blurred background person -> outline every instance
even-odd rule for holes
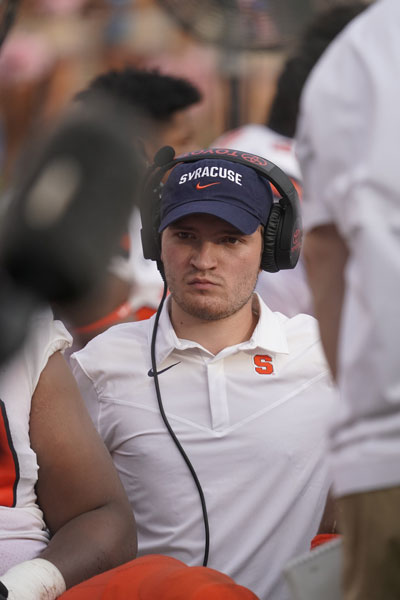
[[[307,232],[304,253],[325,352],[341,394],[330,428],[330,454],[334,483],[334,491],[339,506],[344,552],[344,599],[349,600],[394,600],[400,598],[400,464],[400,385],[399,364],[400,312],[398,299],[400,294],[400,204],[397,151],[400,120],[397,98],[400,63],[400,4],[395,0],[381,0],[353,21],[322,58],[306,85],[302,99],[297,138],[297,149],[304,180],[304,219]]]
[[[52,53],[50,45],[39,34],[16,32],[11,39],[6,41],[0,55],[0,103],[2,147],[1,168],[1,187],[5,186],[11,175],[13,167],[23,144],[30,133],[36,113],[44,99],[49,87],[56,63],[56,58]]]
[[[99,92],[107,94],[123,102],[132,107],[140,110],[143,119],[148,120],[147,135],[141,139],[148,161],[152,162],[154,155],[160,147],[167,144],[173,146],[178,155],[197,147],[198,134],[197,130],[198,124],[193,116],[193,109],[202,99],[202,95],[198,88],[186,79],[169,75],[157,69],[147,69],[127,66],[120,69],[114,69],[100,74],[91,81],[88,87],[77,95],[75,99],[83,101]]]
[[[1,582],[10,590],[10,598],[28,598],[32,600],[43,598],[42,591],[47,588],[50,600],[81,581],[134,558],[136,554],[136,526],[127,499],[107,451],[93,427],[72,375],[62,354],[71,343],[71,338],[61,322],[53,319],[50,310],[42,310],[31,320],[30,329],[24,344],[10,360],[1,365],[0,388],[0,597],[5,593]]]

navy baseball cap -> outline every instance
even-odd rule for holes
[[[220,159],[204,159],[189,163],[180,163],[173,168],[163,188],[161,196],[161,216],[159,232],[177,220],[188,215],[199,213],[211,214],[226,221],[246,235],[254,233],[258,226],[267,222],[273,201],[272,190],[267,180],[261,176],[252,168],[238,163]]]

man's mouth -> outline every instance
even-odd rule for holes
[[[189,285],[194,287],[197,289],[208,289],[214,287],[218,284],[208,279],[196,277],[191,279],[188,282]]]

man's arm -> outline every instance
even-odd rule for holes
[[[318,320],[323,348],[334,379],[337,375],[337,350],[345,283],[344,278],[344,271],[348,255],[347,246],[334,225],[324,225],[312,229],[305,237],[303,253],[308,279],[313,298],[315,315]]]
[[[68,588],[94,575],[134,558],[137,550],[136,529],[132,511],[110,457],[95,429],[84,405],[71,371],[60,352],[56,352],[49,360],[41,375],[32,400],[30,427],[31,445],[37,455],[39,470],[37,489],[38,501],[51,534],[49,545],[42,553],[40,557],[52,562],[61,572]]]

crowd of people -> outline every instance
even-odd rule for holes
[[[206,148],[196,146],[194,108],[203,95],[191,81],[162,72],[129,66],[101,72],[71,100],[72,107],[89,105],[99,95],[110,100],[106,110],[130,110],[144,123],[140,131],[125,132],[144,166],[140,197],[99,286],[66,314],[50,302],[34,315],[22,346],[0,368],[0,600],[110,599],[175,600],[299,600],[302,591],[290,588],[283,572],[290,561],[337,537],[343,542],[343,600],[397,600],[400,596],[399,489],[397,467],[399,382],[397,364],[398,317],[398,198],[395,160],[396,100],[400,11],[396,0],[378,0],[374,3],[356,2],[319,12],[282,68],[267,124],[250,124],[222,134]]]

